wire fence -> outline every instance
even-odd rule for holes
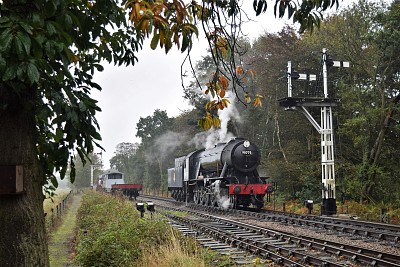
[[[48,212],[45,213],[45,220],[47,232],[50,233],[53,229],[57,227],[63,215],[66,211],[70,202],[71,198],[72,200],[73,191],[71,190],[64,198],[55,202]]]

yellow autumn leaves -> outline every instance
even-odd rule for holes
[[[212,127],[219,128],[221,124],[219,117],[215,113],[228,107],[230,103],[229,99],[226,96],[226,91],[229,85],[229,81],[226,77],[221,74],[214,74],[212,80],[206,84],[207,88],[204,94],[211,94],[213,100],[207,102],[205,106],[206,114],[204,117],[198,120],[198,125],[206,131]],[[262,95],[258,94],[255,95],[254,99],[251,98],[250,94],[246,92],[244,96],[244,99],[247,104],[253,103],[253,107],[261,107],[262,105],[261,98],[262,100]],[[250,71],[248,70],[244,71],[239,65],[236,69],[236,73],[239,77],[250,72],[253,79],[255,74],[254,71]]]
[[[171,1],[163,0],[148,1],[136,0],[132,0],[127,3],[126,7],[130,9],[130,20],[134,23],[134,27],[140,30],[148,37],[152,33],[151,43],[150,45],[152,49],[156,49],[159,44],[161,48],[165,48],[165,52],[168,53],[174,43],[182,52],[192,45],[192,34],[198,35],[198,29],[193,23],[193,16],[186,10],[191,10],[180,0],[175,0]],[[195,3],[191,3],[191,5],[195,5]]]

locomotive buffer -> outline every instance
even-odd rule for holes
[[[322,52],[322,66],[323,88],[323,95],[318,95],[316,94],[312,96],[296,97],[292,97],[292,79],[295,80],[299,79],[311,81],[316,80],[316,75],[300,74],[292,70],[291,63],[289,60],[288,65],[287,77],[288,81],[288,98],[283,98],[278,100],[281,106],[282,106],[287,110],[300,110],[306,117],[321,136],[321,159],[322,179],[321,188],[322,198],[321,215],[335,215],[337,210],[336,203],[336,190],[335,179],[334,156],[333,119],[332,121],[332,107],[337,106],[340,101],[339,99],[330,97],[328,94],[328,84],[327,79],[328,71],[328,67],[349,67],[349,62],[337,61],[332,60],[327,53],[327,49],[324,48]],[[321,111],[321,120],[320,124],[314,119],[308,110],[311,107],[319,107]]]

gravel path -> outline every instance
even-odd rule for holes
[[[71,247],[71,242],[73,241],[74,231],[76,223],[76,217],[77,211],[80,205],[81,195],[74,195],[70,204],[68,208],[62,218],[62,221],[58,228],[54,229],[50,235],[49,243],[49,247],[50,267],[58,267],[71,266],[72,262]]]

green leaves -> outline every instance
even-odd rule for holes
[[[27,66],[27,75],[30,81],[30,84],[37,83],[39,80],[40,75],[38,70],[36,66],[34,64],[30,63]]]
[[[260,15],[260,14],[265,12],[267,9],[267,4],[266,0],[254,0],[253,3],[253,8],[255,12],[256,10],[256,16]]]
[[[39,82],[40,76],[38,68],[35,64],[36,61],[32,58],[31,53],[32,43],[33,27],[28,24],[24,21],[14,21],[7,17],[2,17],[0,21],[0,28],[3,30],[0,36],[0,68],[6,70],[1,72],[1,80],[4,82],[8,82],[17,78],[20,82],[32,85]],[[15,82],[10,86],[16,88]]]
[[[101,63],[104,60],[118,64],[134,64],[137,60],[135,54],[142,46],[143,34],[135,29],[128,26],[125,11],[119,5],[119,1],[97,1],[93,2],[61,0],[49,0],[47,1],[37,1],[22,11],[19,1],[7,1],[0,5],[0,80],[2,87],[12,90],[29,90],[38,94],[35,102],[36,122],[38,133],[37,147],[39,159],[47,178],[56,186],[53,173],[58,172],[64,177],[69,166],[72,181],[75,174],[75,158],[69,155],[79,154],[83,162],[96,146],[102,149],[96,141],[101,140],[95,115],[100,110],[96,101],[90,98],[90,90],[101,89],[99,85],[92,81],[94,72],[103,70]],[[31,103],[25,105],[21,106],[32,107]],[[32,112],[26,110],[20,112]]]
[[[2,52],[2,54],[5,54],[9,52],[10,50],[13,39],[13,37],[11,33],[11,28],[3,27],[1,27],[3,31],[2,32],[0,36],[0,52]]]
[[[31,40],[28,34],[22,32],[18,32],[16,35],[15,42],[17,43],[16,46],[18,46],[19,50],[19,54],[17,50],[17,54],[21,57],[20,59],[25,58],[23,57],[28,56],[30,55],[31,41]],[[20,47],[20,46],[23,48],[22,50]]]
[[[294,23],[300,23],[300,32],[302,33],[307,30],[312,32],[315,26],[319,28],[322,17],[322,12],[332,7],[336,4],[337,9],[339,6],[339,0],[319,0],[295,2],[296,1],[284,1],[276,0],[274,7],[274,16],[280,18],[284,17],[287,11],[288,18],[292,18]],[[254,0],[253,5],[257,15],[261,11],[262,3],[267,1],[263,0]],[[258,2],[257,9],[256,8],[256,2]],[[266,3],[264,7],[266,10]]]

